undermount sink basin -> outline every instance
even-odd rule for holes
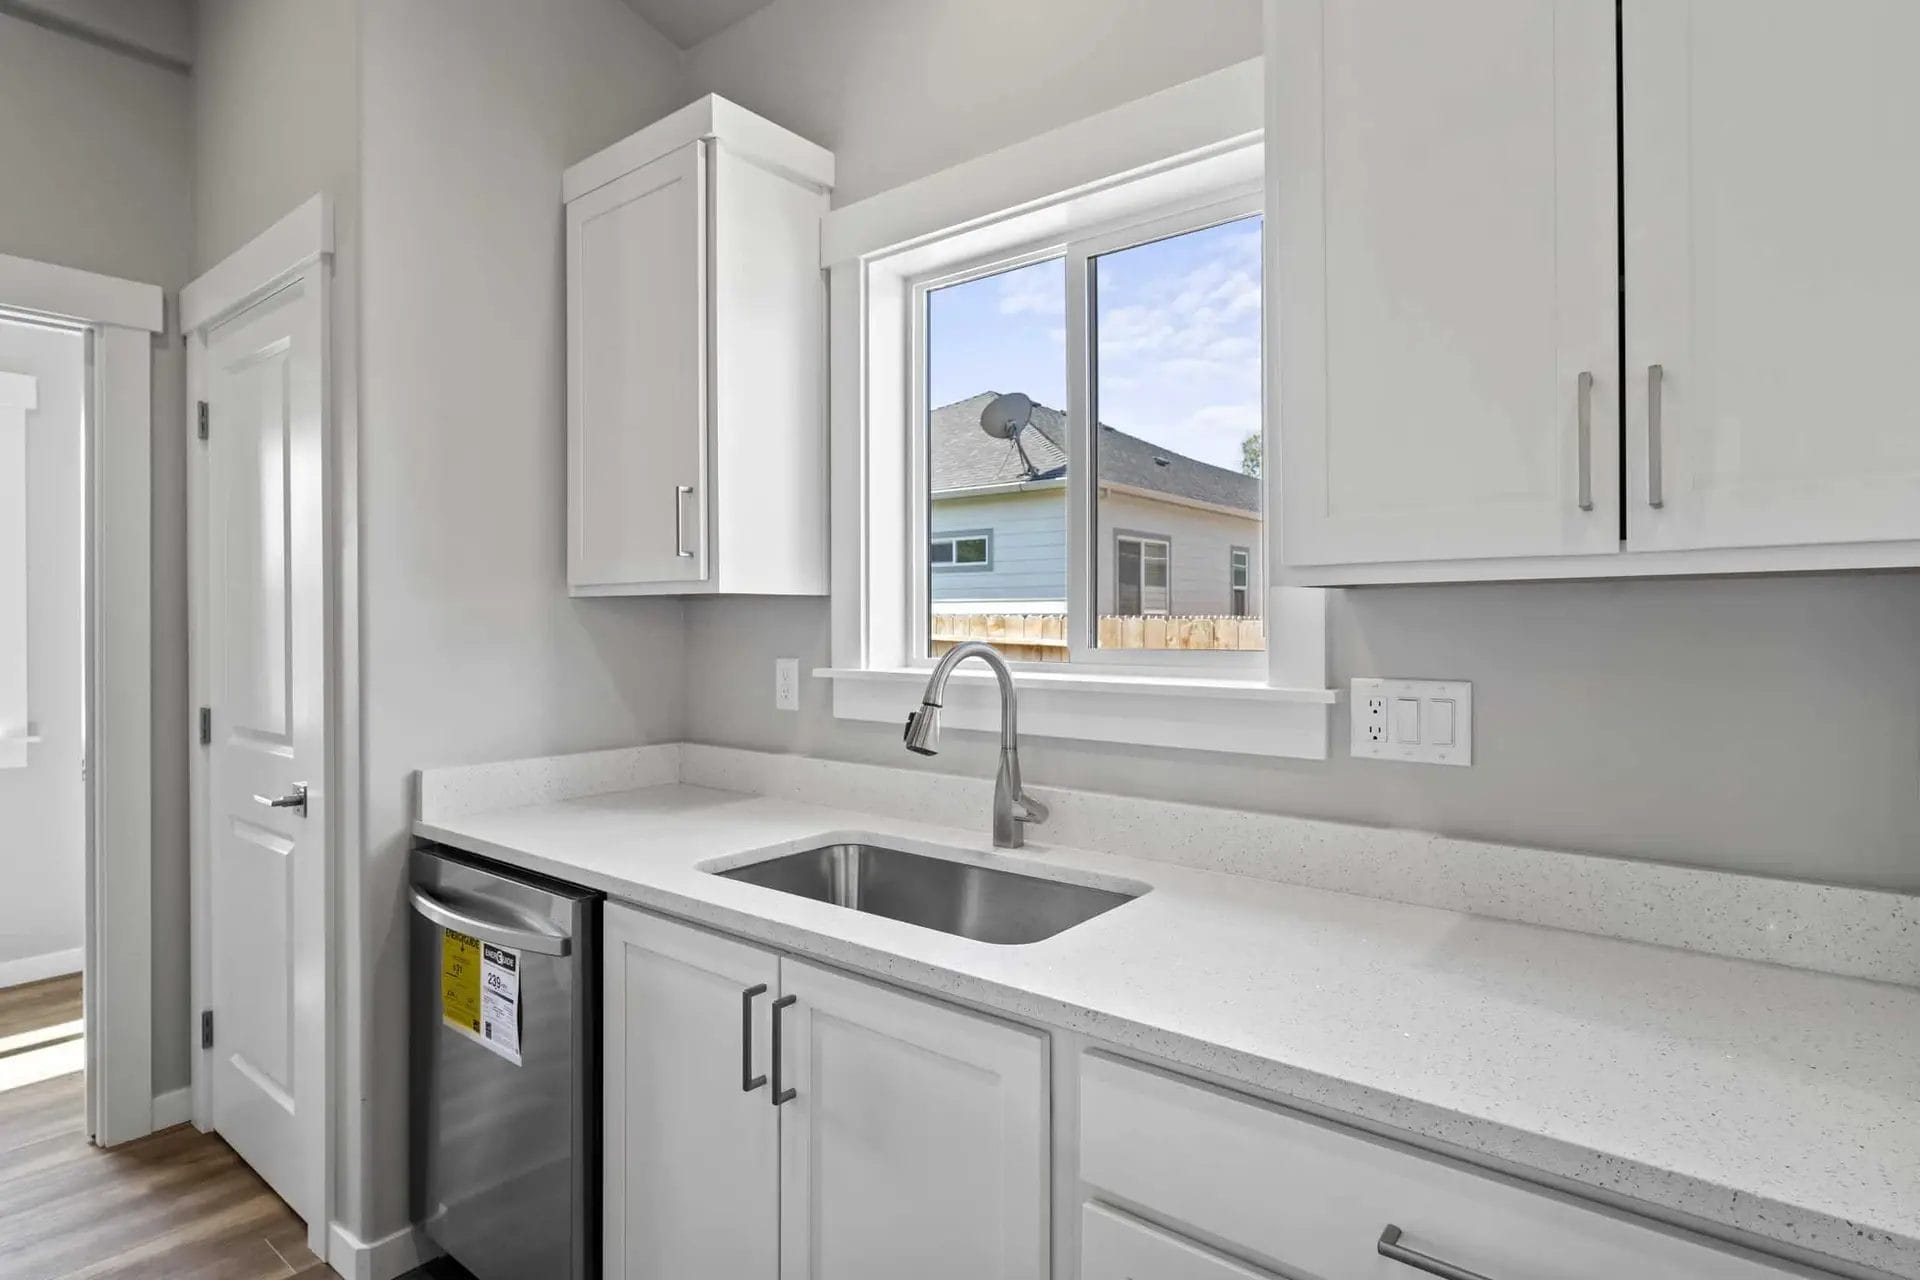
[[[1100,888],[866,844],[842,843],[785,855],[715,873],[724,877],[988,943],[1023,944],[1046,939],[1134,899],[1139,893]]]

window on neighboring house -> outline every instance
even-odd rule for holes
[[[928,548],[915,624],[917,652],[933,657],[965,639],[990,639],[1015,660],[1231,666],[1226,654],[1265,650],[1253,547],[1264,546],[1261,218],[1257,200],[1244,198],[1120,225],[1065,242],[1035,245],[921,279],[912,285],[918,467],[923,478],[917,515]],[[1177,539],[1187,569],[1176,598],[1172,544]],[[1228,558],[1235,567],[1226,583],[1199,568]]]
[[[1123,618],[1169,615],[1172,610],[1170,577],[1171,543],[1165,539],[1125,534],[1116,535],[1114,562],[1116,569],[1115,597],[1117,615]]]
[[[929,563],[934,569],[991,570],[991,530],[977,533],[949,534],[936,533],[930,541]]]

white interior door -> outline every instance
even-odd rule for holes
[[[1618,552],[1618,479],[1615,13],[1613,0],[1268,0],[1269,340],[1283,484],[1282,549],[1287,564],[1312,565]]]
[[[0,319],[0,885],[0,987],[79,971],[85,934],[86,821],[85,622],[85,530],[86,336],[80,331]]]
[[[311,1226],[323,1203],[328,726],[326,717],[323,528],[323,301],[316,271],[295,281],[207,332],[203,384],[208,410],[203,674],[211,697],[206,865],[213,1043],[208,1056],[213,1126]],[[305,787],[306,805],[288,803]]]
[[[1047,1039],[1043,1034],[791,959],[781,960],[783,1052],[773,1082],[794,1093],[781,1104],[781,1278],[787,1280],[1036,1280],[1049,1274],[1049,1087]]]
[[[1920,6],[1909,0],[1627,0],[1622,15],[1628,323],[1628,543],[1634,550],[1920,539],[1920,404],[1911,377],[1920,268],[1920,169],[1912,161],[1920,92],[1911,52],[1920,45]]]
[[[704,145],[695,142],[570,202],[567,208],[569,411],[569,577],[575,586],[696,581],[707,578],[707,184]]]

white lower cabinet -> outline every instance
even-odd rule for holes
[[[681,924],[609,903],[605,928],[605,1274],[632,1280],[892,1280],[1039,1280],[1047,1274],[1049,1169],[1048,1041],[1045,1035]]]
[[[1283,1275],[1332,1280],[1415,1280],[1421,1274],[1514,1280],[1776,1280],[1808,1275],[1680,1233],[1533,1189],[1379,1139],[1100,1054],[1086,1054],[1080,1070],[1080,1177],[1090,1198],[1116,1200],[1192,1236],[1222,1245],[1218,1255],[1162,1230],[1132,1226],[1137,1256],[1123,1257],[1125,1218],[1116,1226],[1099,1217],[1083,1248],[1081,1280],[1208,1280],[1256,1276],[1255,1261]],[[1389,1227],[1398,1228],[1398,1258],[1383,1255],[1380,1244]]]
[[[1278,1280],[1271,1273],[1250,1268],[1212,1250],[1097,1203],[1082,1206],[1080,1280]]]

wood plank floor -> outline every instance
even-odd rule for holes
[[[335,1275],[305,1247],[305,1226],[221,1140],[184,1125],[107,1152],[93,1148],[85,1136],[83,1075],[74,1072],[0,1092],[0,1280],[317,1280]],[[7,1056],[52,1051],[32,1044],[34,1033],[80,1019],[80,979],[68,977],[0,992],[0,1044],[29,1042]]]

